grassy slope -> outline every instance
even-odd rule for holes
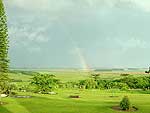
[[[150,109],[149,107],[150,103],[150,95],[144,94],[132,94],[124,92],[116,91],[116,93],[114,94],[110,93],[113,92],[108,90],[109,91],[91,90],[86,90],[82,91],[76,90],[60,90],[56,92],[58,92],[58,95],[50,95],[30,94],[25,94],[28,95],[32,95],[35,97],[27,99],[6,98],[5,97],[4,101],[10,103],[1,107],[0,108],[0,113],[118,113],[118,111],[115,111],[111,109],[112,106],[120,104],[119,103],[119,102],[124,95],[128,95],[133,105],[138,107],[139,109],[136,113],[149,113]],[[67,97],[70,95],[70,94],[78,93],[82,97],[79,99],[71,99]],[[109,97],[112,95],[116,95],[119,97]]]

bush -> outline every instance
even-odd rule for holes
[[[130,104],[129,98],[126,96],[125,96],[120,103],[120,108],[123,110],[129,110],[131,105]]]

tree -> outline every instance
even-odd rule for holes
[[[8,66],[9,62],[8,57],[8,33],[7,24],[5,12],[4,7],[2,0],[0,0],[0,94],[3,93],[3,92],[5,88],[6,85],[7,87],[8,79],[8,73],[7,75],[8,70]],[[2,105],[2,102],[0,99],[1,103]],[[1,94],[0,97],[1,99]]]
[[[0,73],[0,104],[3,104],[1,94],[3,93],[7,93],[4,91],[10,91],[6,89],[9,87],[8,86],[10,82],[9,83],[10,78],[9,80],[8,75],[7,73]]]
[[[0,72],[2,73],[6,73],[8,70],[8,66],[9,62],[8,57],[8,33],[7,24],[5,12],[4,7],[2,0],[0,0]]]
[[[32,79],[32,80],[31,84],[35,85],[37,89],[37,91],[41,92],[42,93],[46,93],[50,92],[54,89],[57,88],[59,81],[60,80],[56,79],[54,75],[46,74],[39,74],[35,75]]]
[[[91,76],[96,82],[99,78],[100,74],[91,74]]]
[[[131,106],[130,103],[129,98],[126,96],[124,96],[124,97],[120,103],[120,108],[123,110],[129,110]]]
[[[144,72],[149,74],[150,72],[150,71],[150,66],[148,71],[146,71]]]

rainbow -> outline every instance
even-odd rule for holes
[[[71,32],[65,30],[65,32],[67,35],[67,39],[69,39],[72,44],[74,48],[74,50],[78,57],[81,65],[83,69],[89,72],[91,71],[91,70],[86,60],[85,56],[84,56],[82,51],[77,44],[73,39],[72,37],[71,39]],[[65,26],[62,21],[60,24],[61,25],[65,28]]]
[[[70,39],[70,40],[74,47],[75,52],[77,55],[81,64],[82,68],[83,69],[87,71],[90,71],[90,68],[86,60],[85,56],[84,56],[82,51],[77,45],[75,41],[71,38]]]

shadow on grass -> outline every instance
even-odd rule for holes
[[[0,109],[0,113],[13,113],[11,112],[3,106],[1,104]]]

